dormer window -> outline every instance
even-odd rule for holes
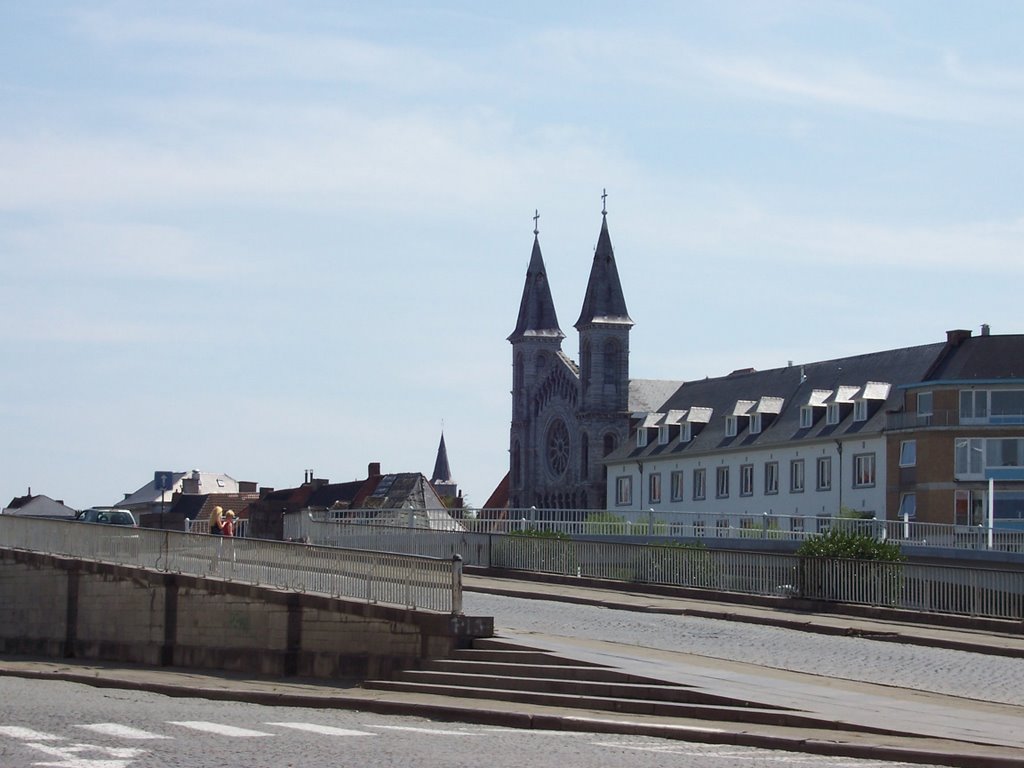
[[[835,425],[839,423],[840,419],[840,408],[838,403],[831,403],[827,405],[826,422],[829,425]]]
[[[762,413],[755,413],[750,418],[750,434],[760,434],[762,431]]]
[[[637,447],[646,447],[648,443],[648,438],[647,429],[643,428],[639,428],[636,433],[637,441]]]
[[[800,428],[805,429],[810,428],[814,422],[814,409],[810,406],[801,406],[800,415]]]
[[[868,400],[860,399],[854,402],[854,420],[858,422],[866,421],[868,417]]]
[[[669,427],[666,425],[661,425],[658,429],[658,445],[667,445],[669,442]]]
[[[737,416],[731,415],[726,417],[725,436],[728,437],[734,437],[737,435],[738,425],[738,421]]]
[[[680,436],[680,443],[689,443],[692,439],[692,426],[690,422],[686,422],[681,425]]]

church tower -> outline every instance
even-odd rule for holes
[[[633,322],[629,316],[618,274],[607,224],[607,208],[602,204],[602,223],[581,313],[574,327],[579,331],[581,401],[578,414],[580,423],[580,441],[585,455],[581,463],[586,474],[580,480],[593,491],[595,506],[606,507],[606,483],[601,459],[613,451],[628,436],[629,410],[629,337]],[[606,192],[601,199],[606,202]]]

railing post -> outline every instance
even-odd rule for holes
[[[463,615],[463,593],[462,586],[463,560],[460,554],[455,554],[452,558],[452,615]]]

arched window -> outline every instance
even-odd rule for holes
[[[589,441],[587,433],[581,433],[581,456],[580,477],[585,482],[589,480]]]
[[[591,382],[592,368],[592,361],[589,341],[585,341],[581,348],[581,379],[583,391],[586,392]]]
[[[607,456],[613,452],[617,446],[616,436],[612,433],[609,433],[604,436],[604,451],[603,456]]]
[[[514,487],[519,487],[522,481],[521,470],[521,464],[520,447],[517,441],[512,448],[512,483]]]
[[[535,360],[535,371],[538,377],[542,374],[547,364],[547,354],[541,352],[536,355]]]

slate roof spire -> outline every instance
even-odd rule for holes
[[[443,431],[442,431],[432,476],[430,480],[430,484],[445,483],[451,483],[451,473],[448,459]]]
[[[607,224],[606,191],[602,195],[602,225],[594,255],[593,263],[580,316],[574,327],[578,328],[594,323],[609,323],[632,326],[633,322],[629,316],[618,274]]]
[[[539,215],[535,210],[534,223],[534,240],[532,252],[522,296],[516,328],[508,338],[510,342],[520,341],[525,337],[546,337],[560,340],[565,337],[558,324],[557,317],[549,286],[545,267],[539,243],[539,230],[537,226]]]

